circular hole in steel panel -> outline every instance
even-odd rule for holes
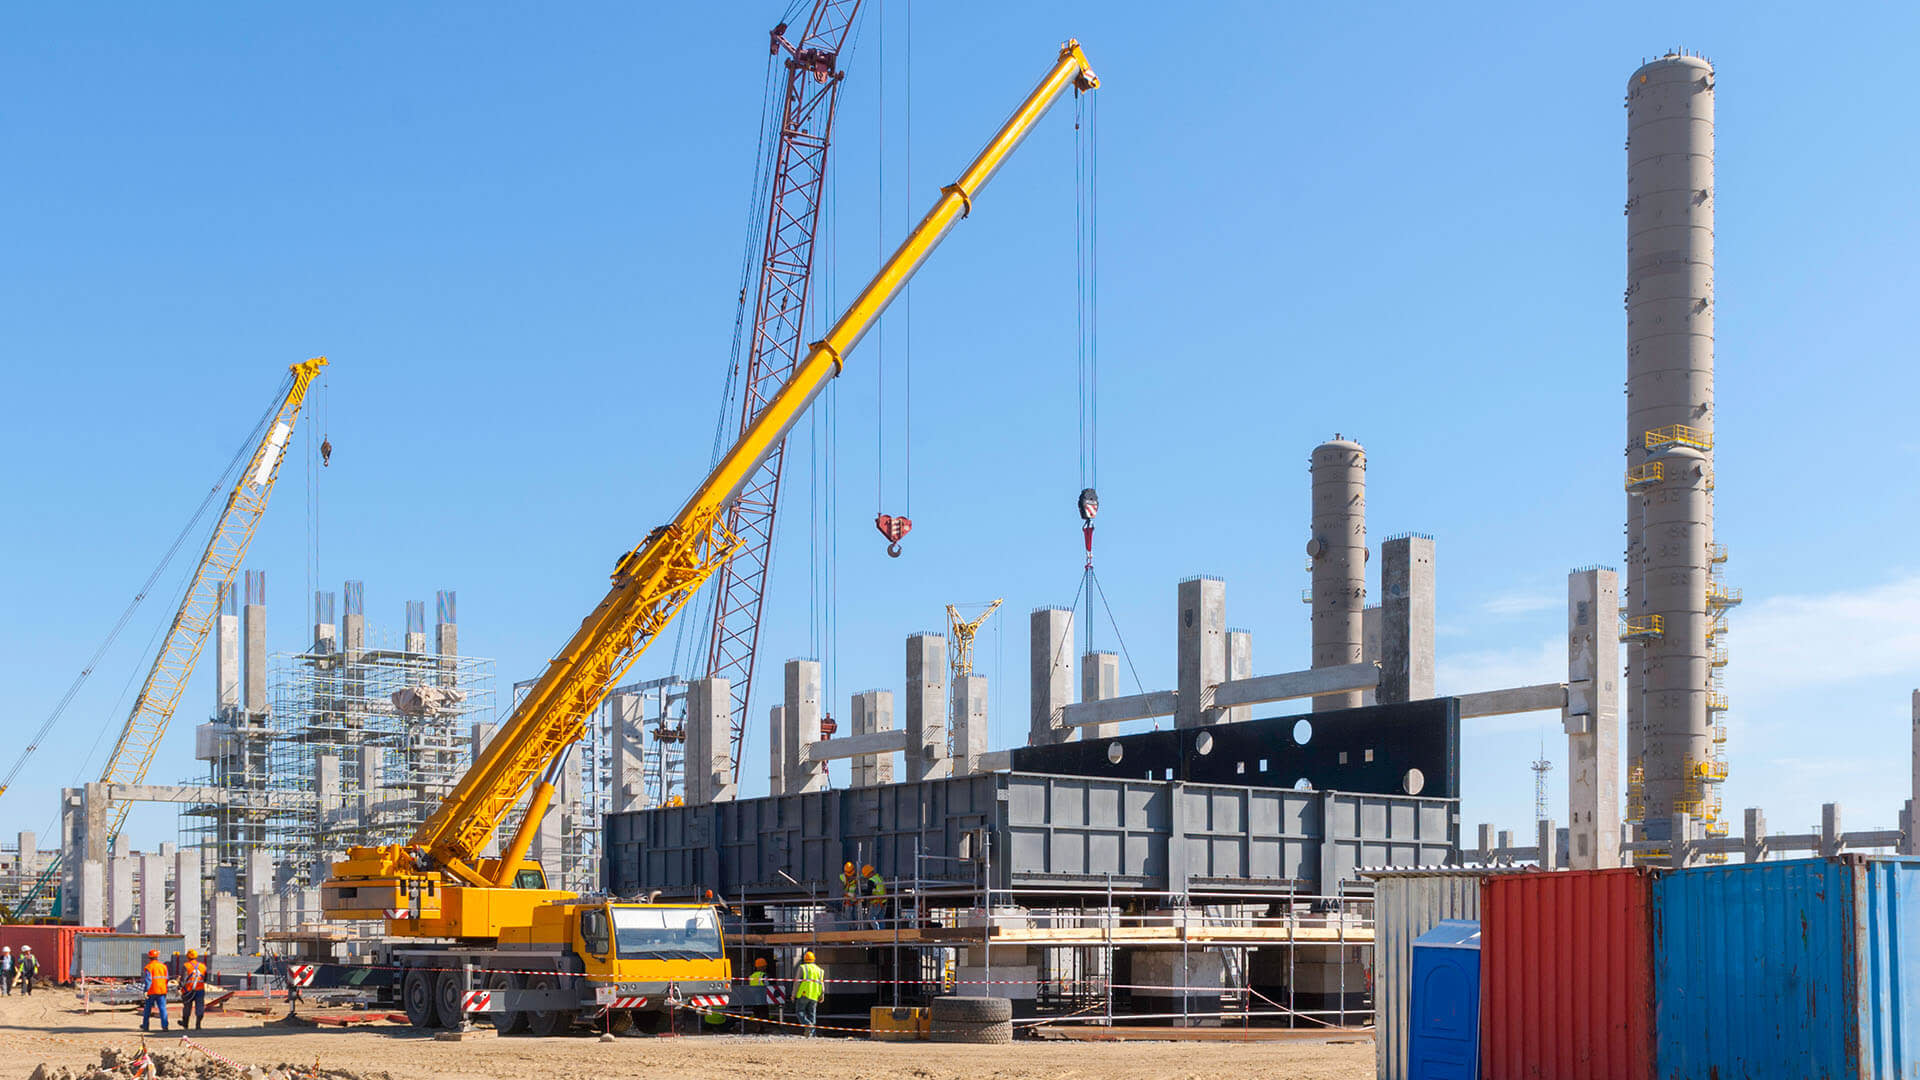
[[[1293,727],[1292,736],[1296,744],[1304,746],[1309,743],[1313,735],[1313,727],[1310,721],[1306,719],[1299,719]]]
[[[1196,735],[1194,743],[1195,752],[1202,756],[1210,754],[1214,747],[1214,738],[1210,733],[1202,731]]]
[[[1106,752],[1107,758],[1111,764],[1119,764],[1124,756],[1124,750],[1122,744],[1116,741],[1109,742]]]
[[[1424,774],[1417,768],[1410,768],[1406,773],[1403,779],[1403,790],[1410,795],[1418,795],[1424,788]]]
[[[1303,777],[1296,780],[1293,785],[1293,790],[1300,791],[1309,791],[1314,790],[1312,783],[1306,778]]]

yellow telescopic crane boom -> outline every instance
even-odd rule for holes
[[[229,495],[186,590],[185,595],[101,775],[101,782],[136,784],[144,779],[209,633],[222,587],[231,588],[270,496],[307,391],[320,369],[329,363],[323,356],[289,366],[291,380],[275,416]],[[108,820],[108,842],[119,834],[130,806],[116,803]]]
[[[1077,42],[1067,42],[1053,67],[954,183],[943,188],[941,197],[820,342],[814,343],[783,386],[671,520],[616,563],[609,592],[514,710],[455,788],[404,848],[356,848],[334,871],[339,881],[366,877],[376,867],[397,876],[436,871],[462,885],[504,887],[511,883],[552,791],[549,779],[536,788],[520,830],[488,876],[480,869],[478,856],[510,809],[584,732],[585,718],[708,577],[732,554],[737,542],[723,526],[723,510],[772,449],[780,443],[888,305],[1033,127],[1067,88],[1088,92],[1099,84]]]

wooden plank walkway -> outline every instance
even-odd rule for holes
[[[1021,944],[1045,947],[1096,947],[1109,944],[1132,947],[1177,946],[1183,943],[1222,947],[1296,944],[1371,944],[1375,938],[1371,928],[1318,925],[1274,926],[1120,926],[1104,932],[1101,927],[993,927],[991,933],[980,927],[826,930],[815,932],[752,933],[745,935],[745,944],[766,946],[797,945],[917,945],[950,946],[982,943]]]

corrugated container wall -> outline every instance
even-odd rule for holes
[[[30,946],[41,966],[41,981],[66,984],[73,978],[74,938],[81,934],[103,934],[109,931],[104,927],[84,927],[61,925],[0,925],[0,946],[10,947],[17,959],[24,948]]]
[[[1384,874],[1374,877],[1376,1070],[1379,1080],[1407,1080],[1410,1017],[1412,941],[1444,919],[1478,920],[1483,875],[1464,870],[1444,870],[1429,874],[1415,872]]]
[[[1689,869],[1665,877],[1656,886],[1656,966],[1659,1032],[1658,1063],[1662,1078],[1920,1078],[1920,1016],[1920,962],[1911,955],[1920,935],[1920,860],[1848,856]]]
[[[171,958],[174,954],[185,950],[184,938],[178,935],[158,935],[103,933],[77,936],[73,972],[74,979],[116,978],[123,979],[138,977],[147,963],[146,954],[149,950],[157,950],[162,958]]]
[[[1481,903],[1483,1006],[1481,1076],[1491,1080],[1648,1080],[1654,1067],[1651,873],[1640,869],[1532,873],[1495,876],[1484,881]]]

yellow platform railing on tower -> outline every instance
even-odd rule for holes
[[[1647,431],[1643,437],[1644,450],[1651,451],[1677,445],[1702,450],[1712,450],[1713,438],[1710,432],[1683,424],[1675,424]]]
[[[1716,564],[1728,562],[1728,547],[1723,543],[1715,543],[1710,545],[1710,562]]]
[[[1664,479],[1664,468],[1661,462],[1649,462],[1628,469],[1625,475],[1624,490],[1633,491],[1648,487]]]
[[[1654,614],[1638,617],[1622,617],[1620,625],[1620,639],[1628,641],[1644,642],[1660,638],[1664,633],[1664,619],[1662,615]]]
[[[1742,590],[1725,586],[1716,582],[1710,582],[1707,591],[1707,601],[1710,607],[1728,608],[1740,605],[1743,601],[1743,595]]]

